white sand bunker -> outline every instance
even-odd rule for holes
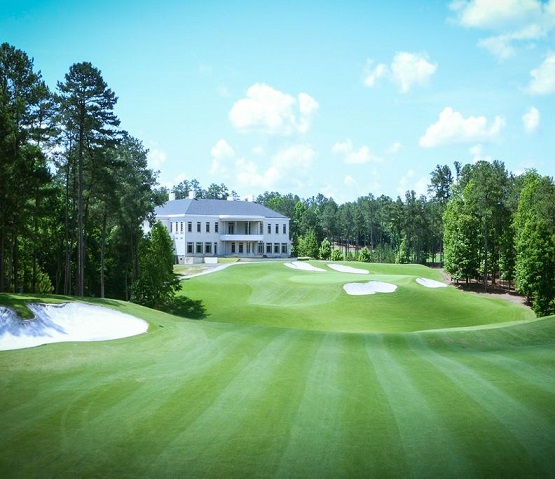
[[[300,261],[296,261],[294,262],[290,262],[284,263],[284,265],[293,269],[295,269],[305,271],[310,271],[325,272],[325,270],[324,269],[315,267],[307,263]]]
[[[419,284],[428,288],[438,288],[447,287],[447,284],[433,280],[425,278],[417,278],[416,281]]]
[[[356,274],[369,274],[369,271],[362,269],[352,267],[338,264],[327,264],[328,267],[336,271],[341,272]]]
[[[370,281],[366,283],[348,283],[343,286],[343,288],[347,294],[352,295],[369,295],[377,293],[393,293],[398,287],[394,284],[377,281]]]
[[[10,350],[31,347],[49,343],[73,341],[101,341],[122,338],[147,332],[148,323],[136,317],[107,308],[80,303],[67,303],[62,305],[44,304],[27,304],[36,317],[32,320],[22,320],[10,308],[0,307],[0,350]]]

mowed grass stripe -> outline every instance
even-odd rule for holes
[[[364,335],[343,334],[339,335],[341,347],[341,366],[336,379],[342,394],[338,412],[340,429],[337,457],[337,467],[330,467],[327,472],[330,477],[335,472],[338,476],[349,477],[405,477],[409,473],[405,461],[398,459],[403,457],[402,446],[394,415],[385,392],[382,388],[375,371],[375,365],[371,362],[366,349],[366,339]],[[314,395],[318,394],[317,389],[318,385],[314,383]]]
[[[225,331],[218,337],[214,337],[210,344],[212,359],[204,364],[189,368],[186,364],[194,361],[194,354],[185,349],[180,356],[175,356],[175,351],[171,351],[169,357],[161,353],[162,360],[155,368],[140,372],[139,376],[147,379],[137,395],[115,405],[108,416],[97,422],[91,420],[87,425],[87,430],[79,429],[74,444],[68,444],[62,458],[62,463],[55,466],[61,469],[75,470],[75,460],[80,462],[78,470],[85,475],[142,475],[182,431],[217,400],[220,394],[250,362],[252,358],[274,340],[275,334],[285,334],[287,330],[274,330],[271,335],[261,328],[240,328],[233,332]],[[170,463],[179,468],[185,458],[182,454],[174,457]],[[63,457],[72,458],[71,462],[63,464]]]
[[[242,471],[251,471],[258,476],[265,476],[270,474],[289,431],[300,393],[295,389],[301,389],[314,359],[317,342],[306,342],[305,335],[293,330],[277,330],[272,341],[251,359],[248,365],[219,393],[217,398],[206,408],[167,446],[148,470],[147,474],[164,471],[164,467],[173,462],[172,469],[175,465],[175,457],[180,455],[186,459],[186,472],[192,476],[219,477],[223,475],[240,475]],[[187,446],[194,442],[196,452],[192,455]]]
[[[450,381],[461,389],[466,396],[499,422],[503,426],[494,430],[484,430],[489,436],[489,440],[496,443],[496,450],[505,450],[504,461],[508,460],[518,468],[522,467],[524,471],[536,470],[536,474],[551,475],[555,473],[555,466],[550,453],[555,448],[555,428],[551,418],[544,413],[540,413],[517,398],[510,391],[504,390],[495,383],[485,378],[478,363],[472,367],[463,363],[458,356],[452,357],[428,347],[417,335],[410,338],[412,351],[439,371]],[[515,450],[512,455],[505,454],[510,449]],[[507,466],[500,462],[499,467]],[[509,444],[513,441],[517,446]]]
[[[337,448],[342,447],[339,435],[340,429],[338,425],[342,391],[338,382],[338,370],[340,366],[341,348],[338,344],[338,336],[333,334],[325,334],[320,344],[316,357],[308,374],[301,401],[292,422],[287,445],[283,452],[277,472],[277,476],[289,476],[293,470],[297,477],[311,475],[315,477],[326,477],[326,471],[337,471],[341,470],[335,462],[337,458]],[[330,468],[330,462],[335,466]]]
[[[432,406],[427,397],[420,392],[416,384],[418,379],[413,377],[412,368],[406,368],[400,359],[405,350],[398,336],[368,335],[366,342],[366,350],[376,372],[377,377],[391,407],[399,433],[404,456],[398,458],[399,461],[404,461],[411,477],[462,477],[469,476],[471,472],[468,460],[456,439],[443,419]]]

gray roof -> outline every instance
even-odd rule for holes
[[[192,215],[204,215],[217,216],[221,215],[238,216],[259,216],[270,218],[286,218],[285,216],[258,203],[243,201],[234,201],[207,199],[182,199],[165,202],[165,204],[156,208],[154,213],[158,216],[179,215],[185,214]]]

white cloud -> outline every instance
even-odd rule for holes
[[[555,92],[555,52],[549,52],[543,62],[538,68],[534,69],[530,72],[531,80],[527,88],[527,92],[534,95],[541,95],[550,94]]]
[[[357,150],[353,149],[352,140],[348,139],[343,142],[338,142],[333,145],[332,152],[337,155],[342,156],[346,164],[364,164],[369,162],[378,163],[382,162],[382,159],[370,152],[368,146],[364,145]]]
[[[401,92],[405,93],[409,91],[413,85],[425,85],[437,69],[437,65],[429,62],[426,54],[416,54],[405,52],[401,52],[396,54],[391,65],[391,70],[394,80],[399,84]]]
[[[241,158],[235,164],[237,172],[236,175],[239,185],[244,188],[272,189],[277,183],[280,177],[279,171],[275,167],[271,166],[262,173],[259,173],[255,163]]]
[[[481,161],[492,162],[493,158],[489,155],[484,153],[483,150],[483,145],[479,144],[477,144],[468,149],[473,159],[473,163],[477,163]]]
[[[495,35],[480,40],[478,45],[488,50],[501,60],[511,57],[515,52],[513,44],[520,41],[534,41],[546,37],[550,30],[555,27],[555,0],[545,2],[538,0],[455,0],[450,5],[450,9],[455,12],[457,23],[464,27],[495,31]]]
[[[319,106],[315,99],[305,93],[300,93],[296,98],[289,94],[282,92],[262,83],[256,83],[247,90],[246,97],[236,101],[229,113],[229,118],[232,124],[237,130],[245,132],[254,131],[259,131],[270,134],[287,135],[294,133],[306,133],[309,129],[312,117]]]
[[[425,86],[437,69],[437,65],[430,62],[426,53],[422,53],[398,52],[394,57],[390,65],[379,64],[373,68],[373,60],[368,60],[364,72],[364,84],[369,87],[375,86],[378,80],[383,77],[387,78],[398,85],[401,93],[407,93],[414,85]]]
[[[369,87],[375,87],[377,80],[385,76],[389,75],[389,70],[386,64],[379,64],[375,67],[373,67],[374,61],[368,58],[364,71],[364,84]]]
[[[419,142],[420,146],[427,148],[450,144],[480,142],[485,142],[492,141],[498,138],[501,131],[505,125],[505,119],[497,115],[489,125],[485,116],[471,116],[464,118],[461,113],[455,111],[450,107],[446,107],[440,114],[437,122],[429,126]]]
[[[507,59],[511,57],[515,54],[515,49],[511,45],[511,40],[510,36],[506,35],[498,35],[500,36],[490,37],[479,40],[478,45],[479,46],[487,50],[499,59],[503,60]]]
[[[148,168],[155,170],[159,170],[165,162],[167,158],[166,152],[162,150],[155,146],[150,146],[147,157]]]
[[[357,187],[359,186],[355,179],[352,176],[348,175],[344,177],[344,185],[350,188]]]
[[[229,164],[231,159],[235,158],[235,152],[233,148],[229,145],[225,139],[221,139],[211,148],[210,152],[212,156],[212,159],[210,171],[211,174],[218,174],[223,175],[227,173]]]
[[[407,191],[414,190],[417,196],[426,195],[427,193],[429,179],[425,176],[417,177],[416,173],[413,169],[409,169],[400,180],[397,189],[398,194],[403,197]]]
[[[389,147],[387,150],[387,153],[390,154],[395,154],[401,150],[402,146],[402,145],[399,141],[395,142],[391,145]]]
[[[235,161],[234,165],[236,177],[240,187],[243,188],[262,190],[275,189],[281,186],[287,187],[292,184],[298,184],[308,177],[316,154],[311,146],[306,144],[297,144],[288,147],[278,152],[271,157],[269,166],[264,167],[261,160],[257,163],[241,158]]]
[[[533,19],[537,19],[542,13],[542,2],[535,0],[456,0],[449,5],[450,9],[456,12],[458,22],[463,26],[468,27],[488,29],[499,29],[508,26],[514,26]]]
[[[524,115],[522,116],[522,120],[525,131],[530,134],[536,131],[539,126],[540,122],[540,114],[538,109],[534,107],[530,107]]]

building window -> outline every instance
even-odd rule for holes
[[[286,224],[283,224],[283,233],[284,235],[287,234],[287,229]]]
[[[288,253],[287,250],[288,249],[287,246],[288,246],[287,243],[282,243],[281,248],[281,252],[282,254],[286,254]]]
[[[275,233],[278,234],[279,234],[279,224],[276,224],[275,227]]]
[[[252,243],[248,242],[246,244],[246,253],[249,254],[251,253],[251,244]]]
[[[261,255],[263,254],[264,250],[264,244],[260,242],[259,244],[258,242],[258,254]]]
[[[275,254],[279,254],[280,247],[279,243],[275,243],[274,246],[274,252]]]
[[[212,243],[207,243],[209,242],[205,243],[205,254],[211,254],[212,252]]]
[[[192,222],[189,221],[187,226],[187,230],[190,234],[192,231]]]
[[[215,221],[214,228],[215,233],[218,233],[219,231],[219,224],[220,223],[216,222]]]
[[[234,223],[228,223],[228,234],[233,235],[234,233]]]
[[[232,242],[231,245],[231,253],[234,254],[235,254],[236,249],[235,244],[235,242]]]
[[[206,233],[210,233],[210,222],[206,222]]]
[[[267,243],[266,246],[266,252],[267,254],[271,254],[272,252],[272,245],[271,243]]]
[[[193,254],[193,242],[188,242],[187,245],[187,253],[189,254]]]
[[[244,250],[244,245],[241,241],[241,243],[239,243],[239,254],[243,254]]]
[[[271,234],[271,224],[268,224],[268,234]]]
[[[198,254],[202,254],[202,250],[203,244],[201,242],[197,242],[199,243],[196,243],[196,253]]]
[[[184,231],[184,223],[182,222],[180,222],[180,233],[183,233]]]
[[[197,232],[200,233],[201,231],[201,222],[197,222]]]
[[[214,248],[214,255],[216,255],[217,257],[218,252],[217,248],[218,244],[216,243],[213,244]]]

